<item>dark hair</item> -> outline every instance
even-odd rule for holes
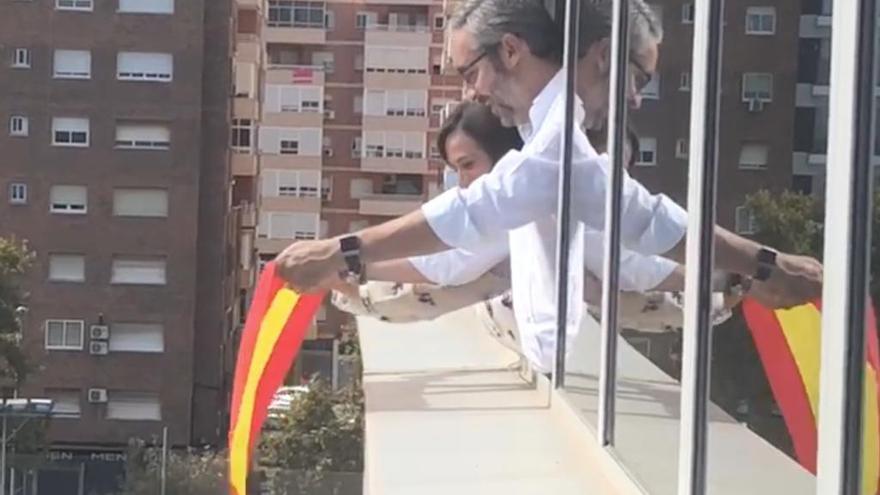
[[[447,141],[454,132],[461,131],[476,142],[489,156],[494,164],[511,149],[518,149],[523,146],[523,142],[517,130],[511,127],[504,127],[499,120],[486,105],[470,101],[466,101],[458,104],[445,120],[437,137],[437,148],[444,161],[448,162],[448,156],[446,150]]]

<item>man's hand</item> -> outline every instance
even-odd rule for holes
[[[764,282],[755,281],[749,293],[753,297],[766,307],[774,309],[794,307],[822,297],[823,265],[817,260],[810,257],[779,253],[776,259],[777,268],[773,270],[770,278]]]
[[[329,289],[339,282],[338,272],[346,267],[339,249],[339,240],[333,239],[312,241],[300,241],[292,244],[279,254],[275,260],[278,275],[285,280],[292,289],[302,293],[316,292]]]

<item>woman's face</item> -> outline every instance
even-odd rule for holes
[[[477,178],[489,172],[493,166],[493,162],[489,156],[478,143],[461,130],[456,130],[450,134],[446,141],[446,152],[448,163],[458,174],[460,187],[466,188]]]

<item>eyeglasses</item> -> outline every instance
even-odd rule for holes
[[[630,60],[630,64],[636,69],[633,74],[633,78],[635,89],[637,94],[641,92],[651,81],[653,77],[638,61],[631,57]]]
[[[489,54],[489,51],[484,49],[481,53],[470,62],[459,68],[457,70],[462,77],[464,81],[467,85],[473,85],[474,81],[477,71],[472,71],[473,68],[483,59]]]

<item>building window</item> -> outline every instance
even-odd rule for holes
[[[659,99],[660,95],[660,75],[655,73],[652,76],[650,80],[643,88],[640,93],[640,96],[644,99]]]
[[[93,0],[56,0],[55,7],[56,5],[56,10],[66,10],[89,11],[93,11]]]
[[[354,69],[357,71],[363,71],[364,69],[364,58],[363,54],[359,54],[355,56],[354,65]]]
[[[74,419],[81,417],[81,393],[79,389],[46,389],[46,395],[53,401],[52,414],[53,419],[59,418]]]
[[[365,12],[361,11],[356,14],[356,28],[362,30],[370,28],[376,25],[378,20],[378,14],[374,12]]]
[[[49,254],[49,280],[63,282],[85,282],[85,256],[78,254]]]
[[[163,257],[117,257],[113,259],[112,268],[111,283],[118,284],[153,285],[166,285],[166,259]]]
[[[304,170],[299,171],[293,170],[278,170],[264,169],[262,175],[262,186],[261,190],[264,197],[276,197],[281,196],[292,197],[315,198],[319,196],[320,178],[320,172]]]
[[[368,45],[365,49],[365,71],[369,73],[428,74],[430,62],[429,48],[405,46],[372,46]]]
[[[740,155],[739,164],[739,169],[759,170],[767,169],[769,148],[767,144],[753,143],[747,143],[742,146]]]
[[[682,72],[680,75],[680,81],[679,90],[685,92],[691,91],[691,76],[690,72]]]
[[[353,108],[354,114],[358,115],[362,114],[363,110],[364,102],[363,96],[358,95],[353,98]]]
[[[333,187],[332,186],[333,182],[331,177],[326,177],[321,179],[321,196],[322,200],[326,201],[330,201],[332,198],[332,191]]]
[[[443,30],[445,27],[445,18],[443,15],[439,14],[434,16],[434,21],[433,25],[435,30]]]
[[[282,139],[280,142],[280,154],[297,155],[299,154],[299,142],[295,140]]]
[[[748,7],[746,13],[746,34],[753,35],[771,35],[775,34],[776,22],[776,11],[775,7]]]
[[[335,67],[335,60],[334,53],[330,52],[312,52],[312,65],[317,66],[323,66],[324,70],[327,74],[333,74]]]
[[[106,418],[114,420],[159,421],[162,419],[159,395],[154,393],[146,393],[119,391],[111,391],[108,395],[108,400],[106,408]]]
[[[742,80],[742,98],[744,102],[756,101],[767,102],[772,102],[773,92],[773,74],[767,73],[744,73]]]
[[[354,137],[352,142],[351,153],[352,158],[362,158],[362,137]]]
[[[17,136],[21,137],[28,136],[29,132],[29,120],[27,117],[15,115],[10,118],[9,131],[10,136]]]
[[[119,4],[118,11],[122,13],[136,13],[159,14],[174,14],[174,0],[119,0]]]
[[[689,148],[688,141],[685,139],[681,138],[676,141],[676,158],[683,159],[687,159],[689,155]]]
[[[89,147],[89,118],[67,118],[55,117],[52,122],[53,146]]]
[[[369,227],[370,225],[369,221],[365,220],[354,220],[349,222],[349,232],[359,232]]]
[[[269,0],[268,5],[268,9],[267,26],[272,27],[320,28],[325,27],[325,2],[321,1],[279,0]]]
[[[368,90],[366,97],[365,114],[377,116],[411,116],[424,117],[427,112],[427,102],[428,96],[427,91],[417,90]]]
[[[50,212],[61,214],[85,214],[87,211],[87,190],[85,186],[63,185],[51,186],[50,193]]]
[[[231,141],[232,148],[238,151],[244,151],[248,152],[252,151],[252,137],[253,127],[252,120],[248,119],[233,119],[231,127],[232,136],[231,137],[232,143]]]
[[[111,326],[109,344],[109,351],[117,352],[161,353],[164,352],[164,326],[159,323],[116,323]]]
[[[694,20],[695,7],[693,2],[689,2],[682,5],[681,20],[682,24],[693,24]]]
[[[54,51],[53,64],[53,77],[57,79],[90,79],[91,75],[91,53],[87,50],[63,50],[59,49]]]
[[[168,216],[168,191],[163,189],[114,189],[113,194],[113,216],[143,217],[163,218]]]
[[[325,29],[330,30],[335,29],[335,13],[331,10],[327,10],[324,15],[324,25]]]
[[[747,235],[756,233],[758,230],[758,225],[754,213],[745,206],[738,206],[735,211],[735,229],[737,233]]]
[[[644,137],[639,139],[639,150],[635,164],[638,166],[652,166],[656,165],[657,146],[657,142],[656,138]]]
[[[31,68],[31,57],[30,50],[26,48],[16,48],[13,53],[12,68]]]
[[[266,85],[266,110],[273,113],[292,112],[299,112],[320,113],[322,109],[323,88],[319,86],[287,85]]]
[[[262,237],[273,239],[286,239],[307,240],[316,239],[319,231],[319,218],[317,214],[301,213],[275,212],[269,212],[263,211],[258,226],[258,234]]]
[[[117,80],[123,81],[171,82],[173,76],[173,55],[165,53],[131,52],[120,52],[117,56]]]
[[[28,198],[27,189],[27,185],[23,183],[10,183],[9,186],[9,203],[19,205],[27,204]]]
[[[159,150],[166,150],[170,148],[170,130],[168,125],[148,123],[117,123],[116,129],[115,148],[122,149]]]
[[[47,320],[45,323],[45,349],[50,350],[82,350],[84,342],[84,322],[81,320]]]

